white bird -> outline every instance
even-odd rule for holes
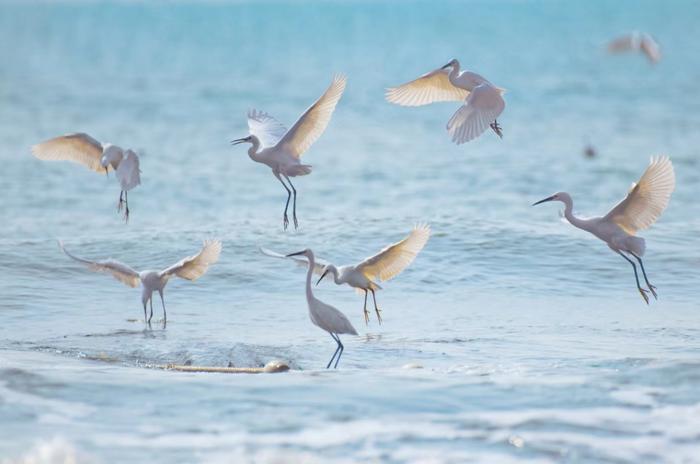
[[[505,108],[505,102],[502,96],[505,90],[495,86],[481,75],[468,71],[460,72],[460,64],[457,59],[453,59],[444,66],[400,86],[387,89],[385,97],[388,102],[404,106],[423,106],[434,102],[453,101],[463,101],[464,103],[448,121],[447,129],[454,143],[460,144],[470,141],[478,137],[489,127],[502,139],[502,129],[498,124],[497,119]]]
[[[635,235],[638,230],[646,229],[655,223],[667,206],[675,186],[675,176],[672,164],[668,157],[652,158],[650,164],[637,183],[633,185],[626,197],[604,216],[587,219],[578,218],[572,214],[573,204],[571,196],[565,192],[559,192],[532,205],[552,201],[559,201],[565,204],[564,216],[573,226],[589,232],[605,242],[614,251],[630,263],[633,267],[638,290],[648,305],[649,301],[646,290],[641,287],[635,263],[625,253],[629,254],[637,260],[648,288],[656,299],[657,297],[656,289],[648,280],[641,257],[645,251],[645,240]]]
[[[141,184],[138,154],[129,149],[124,150],[120,147],[109,143],[102,144],[87,134],[83,133],[77,133],[56,137],[36,145],[32,146],[32,154],[37,158],[43,160],[66,160],[75,162],[83,165],[94,171],[107,174],[110,169],[114,170],[121,187],[118,208],[119,212],[125,205],[125,219],[128,223],[129,214],[128,197],[127,192]]]
[[[329,123],[336,106],[342,95],[346,86],[346,77],[337,74],[328,88],[320,98],[304,112],[294,125],[288,130],[279,122],[267,113],[253,109],[248,112],[248,118],[249,136],[231,141],[232,145],[243,143],[252,143],[247,153],[252,160],[269,166],[277,179],[282,183],[288,195],[283,217],[284,230],[287,229],[289,222],[287,213],[290,200],[293,191],[293,218],[295,229],[299,226],[296,215],[296,203],[297,193],[295,188],[291,182],[290,177],[302,176],[311,173],[312,166],[300,162],[302,154],[322,135]],[[291,191],[282,179],[283,176],[289,184]]]
[[[210,265],[218,261],[223,246],[219,240],[205,240],[201,249],[196,255],[187,257],[161,271],[145,270],[139,272],[127,265],[111,258],[100,261],[92,261],[75,256],[64,248],[63,243],[59,241],[60,248],[69,257],[85,265],[92,271],[112,274],[115,279],[133,288],[142,285],[142,300],[145,321],[149,326],[153,313],[152,295],[154,291],[158,291],[163,305],[163,323],[165,328],[167,320],[166,311],[163,296],[164,288],[173,275],[193,282],[206,273]],[[150,300],[150,316],[147,317],[146,307]]]
[[[661,51],[658,43],[650,34],[641,32],[635,31],[614,39],[608,43],[608,51],[611,53],[640,52],[644,54],[651,64],[656,64],[661,58]]]
[[[315,265],[315,259],[313,251],[309,249],[287,255],[289,257],[303,255],[308,259],[308,270],[306,278],[306,295],[310,318],[313,324],[322,329],[328,332],[337,344],[337,348],[329,362],[326,368],[329,368],[334,359],[336,360],[334,368],[336,368],[344,350],[344,347],[339,337],[340,334],[346,334],[357,335],[357,332],[345,315],[337,309],[317,299],[313,294],[311,284],[311,278]]]
[[[346,284],[360,292],[364,292],[364,305],[363,309],[366,325],[369,321],[369,312],[367,308],[368,291],[372,293],[375,312],[379,323],[383,322],[376,301],[375,291],[383,289],[376,281],[387,281],[395,277],[411,264],[430,238],[430,227],[426,224],[419,224],[402,240],[386,247],[376,254],[354,265],[348,265],[337,267],[332,264],[324,262],[314,262],[313,272],[320,275],[316,285],[328,274],[332,274],[335,284],[339,285]],[[286,257],[277,253],[261,248],[260,250],[266,255],[276,257]],[[299,259],[303,265],[306,260]]]

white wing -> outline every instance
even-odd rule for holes
[[[329,123],[336,106],[342,95],[346,86],[347,79],[342,75],[336,75],[325,93],[310,107],[305,112],[288,132],[283,137],[277,145],[284,148],[297,158],[299,158],[322,134]]]
[[[140,282],[139,273],[129,266],[116,260],[110,259],[99,261],[91,261],[73,255],[64,248],[63,243],[59,240],[59,247],[66,255],[75,260],[86,265],[91,271],[110,273],[119,281],[133,288],[138,286]]]
[[[638,182],[634,184],[627,197],[612,209],[604,218],[613,221],[629,234],[635,234],[637,230],[648,228],[658,219],[667,206],[675,186],[675,176],[672,164],[668,157],[663,156],[656,158],[652,158],[650,164]]]
[[[259,251],[264,255],[277,258],[288,259],[292,260],[300,266],[306,268],[308,267],[308,263],[307,259],[298,257],[287,257],[287,256],[270,250],[259,246]],[[317,258],[316,257],[313,272],[318,275],[322,275],[326,266],[329,264],[327,261]]]
[[[39,159],[46,160],[66,160],[78,163],[83,165],[94,171],[103,173],[107,172],[101,164],[101,159],[103,152],[102,144],[85,133],[76,133],[54,138],[33,146],[31,149],[34,156]]]
[[[402,240],[385,248],[375,255],[366,259],[356,266],[356,269],[364,274],[368,279],[373,280],[378,279],[382,281],[386,281],[391,279],[400,273],[411,264],[417,255],[423,248],[427,242],[430,236],[430,227],[426,224],[420,224],[415,226],[409,235]]]
[[[260,141],[262,149],[263,148],[271,147],[277,144],[279,140],[283,137],[287,130],[281,123],[267,113],[253,109],[248,111],[248,125],[250,134],[256,136]]]
[[[445,69],[438,69],[421,76],[414,80],[396,87],[387,89],[385,97],[388,102],[397,104],[403,106],[421,106],[436,102],[451,101],[463,101],[469,96],[469,91],[455,86],[449,81],[449,71]]]
[[[502,90],[495,87],[487,83],[476,86],[468,97],[464,105],[458,109],[448,122],[447,129],[452,138],[453,142],[460,144],[473,140],[482,134],[497,117],[501,114],[505,107],[505,102],[502,96]]]
[[[141,184],[139,167],[140,165],[139,158],[136,153],[131,150],[126,150],[125,154],[118,166],[115,174],[120,183],[121,189],[127,191]]]
[[[641,50],[649,60],[652,64],[656,64],[661,58],[661,53],[659,44],[648,34],[643,34],[640,44],[640,48]]]
[[[217,240],[206,240],[198,254],[187,257],[175,264],[160,272],[161,276],[170,275],[174,274],[181,278],[193,281],[205,274],[208,269],[209,265],[216,263],[218,260],[221,252],[222,246],[221,242]]]
[[[639,38],[637,33],[630,33],[616,38],[609,42],[607,48],[610,53],[618,53],[627,52],[632,50],[636,50],[639,46]]]

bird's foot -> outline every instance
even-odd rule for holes
[[[380,309],[375,307],[376,317],[377,315],[378,322],[381,326],[382,323],[382,319],[380,314],[381,310]]]
[[[369,321],[369,312],[365,307],[364,312],[364,316],[366,325],[368,325]]]
[[[640,294],[648,306],[649,302],[649,298],[647,294],[648,292],[648,291],[640,287],[638,289],[640,293]]]
[[[296,231],[298,228],[298,221],[296,215],[297,214],[293,214],[293,217],[294,227]]]
[[[130,212],[128,206],[126,206],[125,210],[124,219],[127,224],[129,220],[129,216]]]
[[[287,214],[285,213],[283,217],[283,225],[285,232],[287,229],[289,224],[289,220]]]
[[[658,300],[658,296],[656,292],[656,287],[650,284],[648,284],[648,287],[655,299],[656,300]]]
[[[494,120],[494,122],[490,124],[491,129],[500,137],[498,138],[503,138],[503,134],[501,126],[498,124],[497,120]]]

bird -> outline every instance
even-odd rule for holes
[[[306,278],[306,296],[310,318],[313,324],[325,331],[329,333],[336,343],[337,348],[325,369],[329,369],[335,358],[335,363],[334,368],[336,368],[344,350],[344,347],[340,339],[339,335],[343,334],[358,335],[356,330],[345,315],[337,309],[319,300],[313,295],[311,283],[311,278],[315,265],[315,259],[313,251],[308,248],[304,250],[286,255],[288,257],[299,256],[304,255],[308,261],[308,270]]]
[[[125,207],[124,219],[128,223],[129,216],[128,191],[141,184],[139,156],[130,149],[125,150],[118,146],[108,143],[102,143],[85,133],[74,133],[56,137],[35,145],[31,149],[33,155],[37,158],[43,160],[67,160],[81,164],[96,172],[103,172],[107,175],[110,170],[114,170],[121,189],[117,209],[119,213]]]
[[[533,206],[552,201],[562,202],[565,206],[564,217],[574,226],[590,233],[607,243],[610,249],[621,256],[632,265],[638,290],[645,302],[649,305],[649,291],[657,299],[656,287],[649,282],[642,259],[645,252],[645,239],[636,236],[637,231],[648,228],[657,221],[667,206],[675,186],[675,176],[673,167],[669,158],[665,156],[652,157],[649,165],[637,183],[633,184],[626,197],[608,212],[605,216],[586,219],[578,218],[572,214],[573,204],[572,196],[565,192],[560,192],[534,203]],[[641,269],[648,291],[641,287],[636,265],[630,256],[637,261]]]
[[[632,32],[614,39],[607,44],[608,52],[613,54],[629,52],[631,51],[643,53],[652,65],[659,62],[661,58],[661,50],[659,44],[650,34],[637,31]]]
[[[141,285],[142,289],[142,302],[144,310],[144,322],[149,325],[153,316],[153,309],[152,296],[154,291],[158,291],[162,302],[163,310],[163,327],[167,322],[167,318],[163,295],[165,287],[171,277],[176,276],[193,282],[206,273],[208,267],[218,261],[222,248],[220,240],[205,240],[201,249],[197,254],[187,257],[160,271],[148,270],[138,271],[123,263],[111,258],[99,261],[92,261],[75,256],[65,249],[63,242],[59,240],[59,247],[67,256],[87,266],[87,268],[95,272],[110,273],[116,279],[130,287],[135,288]],[[147,316],[147,305],[150,301],[150,316]]]
[[[383,289],[376,281],[387,281],[395,277],[410,265],[426,244],[430,236],[430,227],[426,224],[417,224],[405,238],[384,248],[374,255],[369,257],[354,265],[336,266],[321,260],[314,261],[313,272],[321,276],[316,283],[317,286],[330,273],[335,284],[340,285],[346,284],[356,289],[359,293],[364,292],[364,303],[363,307],[365,322],[369,324],[369,312],[367,308],[367,301],[368,293],[371,292],[378,323],[382,323],[380,311],[377,305],[375,291]],[[260,248],[263,253],[269,256],[284,258],[285,256],[266,249]],[[299,259],[300,264],[305,264],[305,259]]]
[[[442,67],[425,74],[414,80],[398,86],[386,89],[385,97],[388,102],[403,106],[423,106],[434,102],[453,101],[463,101],[464,103],[454,114],[448,122],[447,129],[454,143],[461,144],[472,140],[478,137],[489,127],[501,138],[503,137],[502,129],[497,120],[505,108],[505,102],[502,96],[506,90],[496,86],[480,75],[469,71],[460,71],[460,64],[457,59],[453,59]]]
[[[293,193],[293,214],[294,228],[298,228],[296,209],[297,192],[289,177],[309,175],[313,169],[311,165],[301,163],[301,157],[324,132],[346,87],[346,77],[339,74],[334,77],[324,94],[303,113],[289,131],[277,120],[265,112],[252,109],[247,114],[248,120],[249,136],[230,141],[232,145],[251,143],[248,154],[252,160],[266,165],[271,168],[274,175],[283,185],[288,195],[283,217],[283,224],[285,231],[289,225],[288,212],[289,203]],[[289,187],[284,183],[283,177],[288,182]]]

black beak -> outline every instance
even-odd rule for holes
[[[304,249],[303,251],[292,253],[285,256],[288,257],[289,257],[301,255],[305,254],[306,251]]]
[[[247,137],[245,138],[241,138],[230,141],[231,145],[235,145],[246,142],[247,141]]]
[[[445,69],[451,66],[452,65],[450,61],[449,63],[448,63],[445,65],[441,67],[441,69]]]
[[[108,177],[108,167],[104,167],[106,177],[107,175]]]
[[[531,205],[533,206],[538,205],[545,202],[552,201],[554,198],[554,196],[551,196],[536,202]]]
[[[321,282],[328,272],[328,270],[326,270],[321,276],[318,280],[316,284],[317,285]]]

